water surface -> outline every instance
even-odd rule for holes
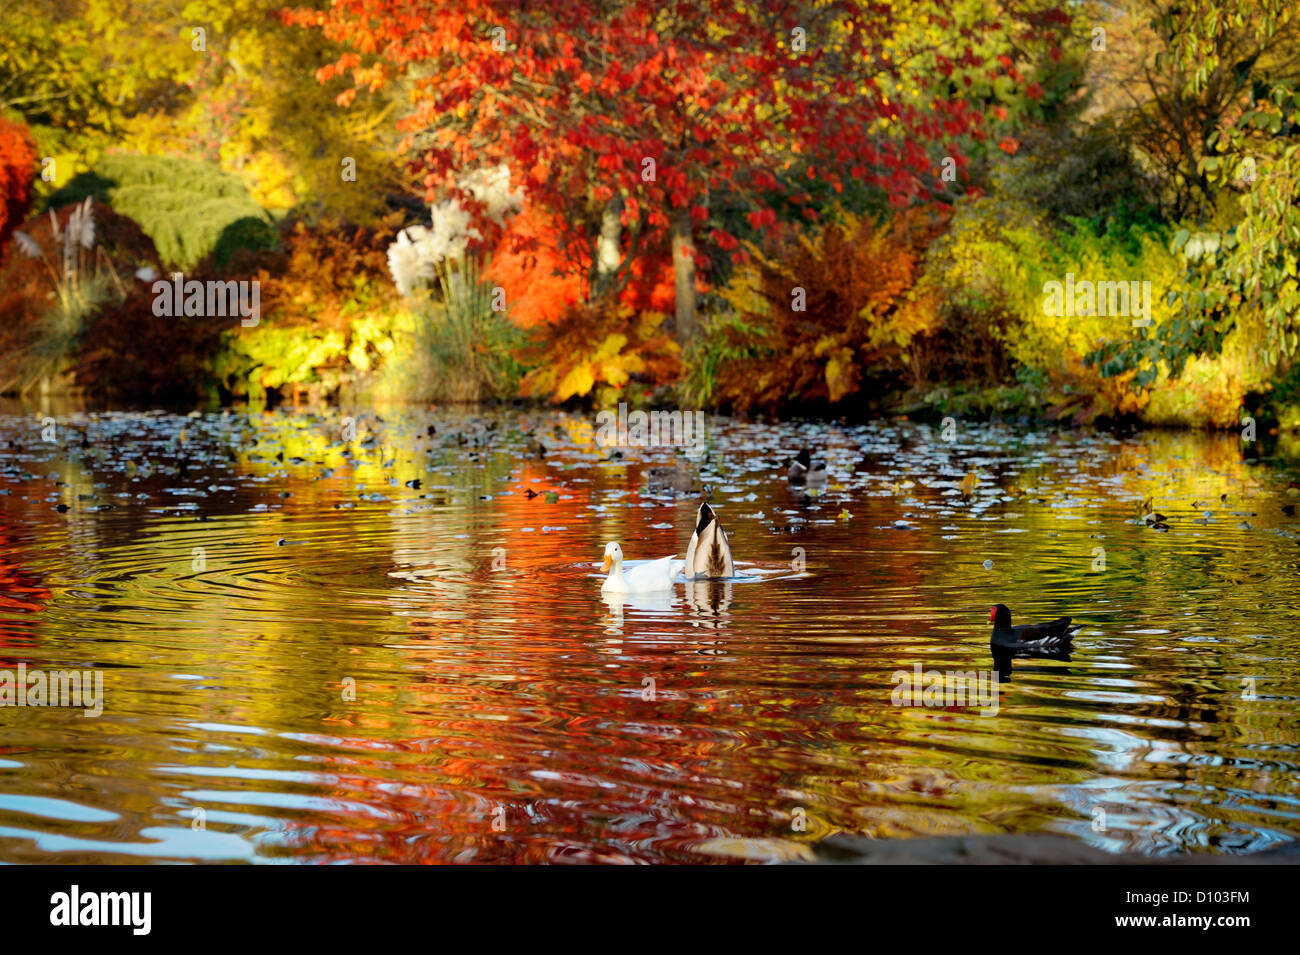
[[[0,667],[101,672],[106,700],[97,719],[70,708],[0,706],[0,862],[699,862],[799,858],[810,842],[839,830],[879,837],[1053,831],[1111,851],[1245,853],[1300,835],[1299,521],[1281,509],[1298,501],[1295,457],[1245,458],[1236,436],[1149,432],[1132,436],[960,423],[951,443],[929,426],[890,420],[862,426],[708,420],[707,459],[693,466],[669,449],[600,449],[591,444],[593,418],[538,412],[355,411],[355,438],[343,441],[344,413],[60,414],[49,442],[36,412],[0,415]],[[698,496],[655,489],[646,474],[680,460],[708,487],[738,559],[763,579],[605,601],[595,572],[606,540],[618,539],[630,560],[684,553]],[[990,670],[988,606],[1006,602],[1020,622],[1068,614],[1084,625],[1069,660],[1016,660],[996,708],[894,706],[895,672]],[[784,461],[804,445],[828,459],[831,479],[813,495],[786,485]],[[1134,505],[1149,498],[1170,526],[1154,530]],[[965,497],[960,482],[973,469],[980,483]]]

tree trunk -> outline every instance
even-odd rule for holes
[[[685,346],[696,338],[698,331],[696,308],[695,269],[693,254],[692,231],[689,207],[673,211],[670,227],[674,270],[676,330],[679,342]]]
[[[593,299],[598,299],[602,297],[617,274],[622,263],[622,255],[620,246],[622,226],[621,219],[624,207],[624,201],[621,195],[615,195],[607,204],[602,214],[601,224],[596,253],[596,278]]]

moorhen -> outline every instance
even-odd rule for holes
[[[1046,623],[1012,626],[1010,609],[1004,605],[999,604],[990,609],[989,618],[994,626],[991,642],[992,646],[1009,649],[1056,649],[1068,647],[1072,640],[1072,636],[1081,626],[1070,627],[1071,617],[1063,617]]]

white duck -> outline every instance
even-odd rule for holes
[[[669,590],[674,587],[678,567],[681,563],[674,555],[647,562],[623,571],[623,553],[619,543],[611,541],[606,545],[602,570],[608,574],[601,588],[603,593],[634,593]]]
[[[711,506],[703,502],[697,510],[696,525],[687,549],[684,573],[688,579],[726,578],[735,576],[734,564],[726,532],[721,527]]]

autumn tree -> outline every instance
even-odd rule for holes
[[[1179,307],[1172,319],[1141,330],[1134,340],[1108,343],[1089,356],[1110,377],[1136,371],[1135,386],[1150,385],[1164,366],[1177,375],[1191,356],[1219,354],[1231,334],[1242,336],[1264,368],[1293,374],[1300,345],[1300,88],[1294,75],[1298,13],[1286,0],[1190,0],[1168,12],[1162,23],[1166,40],[1157,62],[1181,80],[1176,95],[1190,103],[1206,97],[1221,103],[1198,127],[1185,162],[1207,196],[1209,210],[1177,231],[1172,245],[1183,257],[1186,268],[1182,287],[1172,290]],[[1253,51],[1241,62],[1242,51]]]
[[[55,158],[51,190],[94,165],[106,150],[205,158],[242,177],[262,205],[364,222],[384,215],[389,194],[401,189],[391,151],[400,137],[391,127],[389,106],[381,97],[366,114],[335,110],[332,101],[345,81],[322,86],[315,79],[316,68],[341,54],[323,35],[288,26],[280,15],[283,0],[154,0],[147,4],[124,4],[117,0],[4,0],[0,14],[0,111],[20,116],[33,131],[43,156]]]
[[[958,4],[964,18],[955,20],[947,0],[909,0],[893,5],[855,0],[794,0],[788,4],[653,2],[646,0],[470,0],[412,3],[402,0],[332,0],[327,11],[298,10],[294,19],[319,28],[350,51],[319,73],[323,81],[346,73],[354,84],[339,100],[348,104],[358,91],[403,86],[412,104],[399,123],[430,200],[453,185],[458,171],[504,160],[535,202],[559,214],[568,229],[561,241],[590,275],[589,296],[617,288],[638,248],[670,241],[674,251],[677,333],[688,339],[695,331],[695,245],[710,214],[711,197],[724,194],[746,202],[750,227],[767,231],[778,227],[773,196],[802,201],[806,218],[817,218],[807,201],[807,184],[820,182],[839,192],[850,178],[871,183],[902,205],[933,190],[940,157],[961,161],[959,139],[985,122],[949,80],[967,70],[982,69],[1022,83],[1011,58],[989,65],[978,49],[989,37],[1016,27],[1036,36],[1059,28],[1064,18],[1053,5],[1038,4],[1034,16],[1016,21],[995,4]],[[715,225],[703,238],[739,258],[746,257],[732,231]],[[906,97],[899,92],[908,65],[923,55],[934,65],[930,74],[911,72]],[[915,27],[933,24],[933,36]]]
[[[31,186],[35,171],[36,161],[35,143],[26,127],[0,117],[0,254],[2,254],[12,233],[23,221],[31,202]]]
[[[1236,121],[1246,105],[1271,84],[1300,82],[1300,19],[1290,14],[1294,5],[1273,0],[1249,3],[1166,0],[1123,0],[1088,5],[1093,34],[1088,81],[1092,102],[1085,119],[1112,116],[1121,135],[1137,150],[1143,162],[1158,173],[1164,187],[1162,206],[1170,219],[1209,214],[1219,190],[1199,162],[1218,153],[1215,141],[1222,130]],[[1197,35],[1194,53],[1187,36]]]

